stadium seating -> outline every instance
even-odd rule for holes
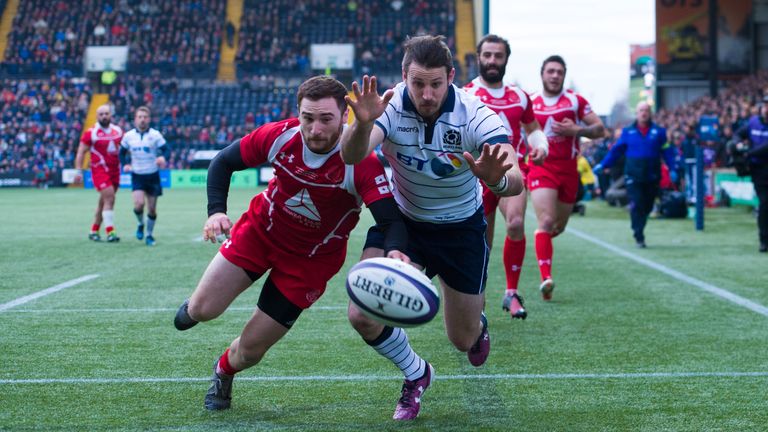
[[[224,24],[226,2],[221,0],[183,0],[176,2],[157,0],[102,2],[95,0],[68,1],[26,0],[21,2],[8,41],[3,69],[6,74],[45,74],[54,72],[76,75],[82,75],[85,46],[130,45],[129,70],[133,73],[143,73],[156,69],[164,73],[185,76],[214,78]]]
[[[236,57],[240,76],[251,74],[268,74],[278,72],[298,75],[307,74],[310,43],[354,43],[358,57],[356,73],[399,73],[402,56],[401,43],[407,35],[432,34],[447,35],[449,47],[454,48],[454,2],[450,0],[403,2],[382,0],[362,1],[332,0],[310,0],[306,1],[284,0],[246,0],[240,30],[240,43]]]
[[[21,172],[39,172],[43,174],[73,166],[75,154],[90,100],[90,88],[84,81],[52,77],[48,80],[13,80],[5,79],[0,82],[0,115],[3,119],[0,123],[0,172],[16,171]]]

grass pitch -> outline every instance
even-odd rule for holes
[[[217,248],[198,239],[206,215],[204,190],[168,190],[158,203],[157,245],[150,249],[133,237],[135,226],[128,190],[118,192],[115,223],[122,240],[119,244],[95,243],[86,240],[97,196],[94,191],[62,190],[0,190],[0,239],[0,306],[88,274],[99,277],[0,311],[0,430],[409,430],[640,431],[766,430],[768,426],[768,311],[768,256],[757,253],[755,218],[743,208],[708,209],[706,231],[696,233],[691,220],[651,220],[647,229],[648,250],[635,250],[626,212],[598,202],[589,203],[586,217],[574,216],[567,232],[555,239],[554,276],[557,285],[552,303],[541,302],[533,246],[534,218],[527,219],[528,250],[520,284],[530,318],[512,322],[500,306],[505,279],[501,266],[502,226],[498,223],[487,291],[492,350],[487,364],[477,370],[447,342],[441,319],[407,332],[416,351],[435,366],[437,378],[426,394],[419,419],[403,425],[390,420],[402,381],[399,371],[363,343],[346,321],[343,274],[357,260],[370,217],[367,211],[351,237],[346,268],[330,283],[326,294],[267,355],[261,364],[240,374],[234,384],[232,410],[209,413],[202,406],[212,362],[240,332],[258,298],[259,283],[243,294],[221,318],[181,333],[171,325],[175,309],[192,291]],[[231,190],[229,214],[235,219],[245,209],[253,190]],[[723,290],[719,296],[701,287]]]

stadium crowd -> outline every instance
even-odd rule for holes
[[[239,33],[240,40],[236,57],[240,72],[263,74],[278,71],[305,75],[309,70],[309,47],[311,43],[354,43],[356,52],[359,56],[360,73],[387,73],[399,74],[402,55],[402,45],[405,35],[439,34],[448,35],[447,43],[451,49],[455,49],[454,32],[455,19],[454,2],[450,0],[417,1],[383,0],[361,1],[349,0],[246,0]]]
[[[129,45],[130,49],[129,65],[133,73],[154,69],[186,75],[206,75],[214,76],[218,62],[225,20],[226,2],[221,0],[184,0],[176,2],[157,0],[119,0],[115,2],[102,2],[94,0],[64,1],[29,0],[21,2],[8,38],[4,66],[9,72],[44,73],[60,68],[77,71],[82,69],[85,46]]]

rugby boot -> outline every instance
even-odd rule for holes
[[[229,409],[231,405],[231,394],[234,375],[218,374],[216,370],[219,360],[217,359],[213,365],[213,374],[211,380],[211,385],[207,392],[204,402],[204,407],[209,410],[220,410]]]
[[[424,376],[416,380],[411,381],[404,380],[401,392],[401,396],[397,404],[395,412],[393,416],[393,420],[412,420],[416,418],[420,410],[422,396],[431,383],[434,373],[434,369],[427,361]]]
[[[525,320],[527,317],[527,312],[524,307],[524,302],[521,296],[520,297],[517,293],[513,294],[509,294],[505,295],[502,306],[503,310],[509,312],[512,319],[520,319]]]
[[[468,359],[473,366],[478,367],[484,364],[490,352],[490,338],[488,330],[488,323],[484,311],[481,315],[482,331],[476,342],[467,353]]]

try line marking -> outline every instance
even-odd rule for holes
[[[22,304],[35,300],[39,298],[59,291],[99,277],[101,275],[95,274],[87,275],[71,280],[37,292],[26,296],[21,297],[6,303],[0,305],[0,312],[2,312]]]
[[[571,228],[566,228],[567,232],[609,250],[616,254],[624,257],[669,276],[680,281],[696,287],[743,307],[768,317],[768,308],[762,305],[728,291],[687,275],[683,273],[624,250],[578,230]]]
[[[435,375],[434,379],[447,381],[462,380],[574,380],[635,379],[668,379],[691,378],[717,378],[768,377],[768,371],[762,372],[659,372],[637,373],[591,373],[579,374],[575,373],[529,374],[477,374]],[[76,378],[42,379],[0,379],[0,385],[11,384],[120,384],[139,383],[192,383],[209,381],[210,378],[179,377],[155,378],[140,378]],[[238,382],[246,381],[251,382],[306,382],[311,381],[318,382],[341,381],[379,381],[402,380],[402,376],[360,375],[323,375],[301,376],[257,376],[245,377],[238,375]]]

